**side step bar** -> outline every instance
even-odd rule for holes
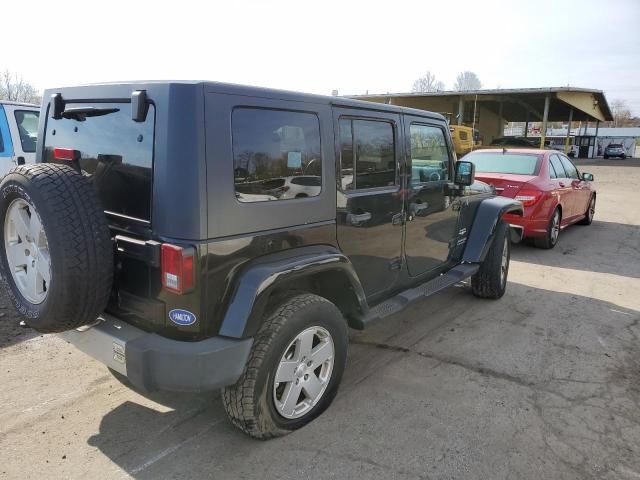
[[[399,312],[412,302],[430,296],[475,274],[479,268],[479,264],[462,264],[455,267],[446,273],[439,276],[416,287],[406,290],[387,300],[371,308],[367,314],[361,318],[362,329],[373,322]]]

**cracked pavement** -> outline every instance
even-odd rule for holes
[[[326,413],[306,427],[286,437],[266,442],[251,440],[232,427],[226,419],[217,393],[202,395],[159,393],[145,397],[127,388],[100,365],[54,336],[40,336],[14,326],[10,307],[0,300],[0,402],[0,478],[232,478],[333,479],[356,478],[405,479],[640,479],[640,160],[577,162],[580,169],[594,174],[599,195],[595,221],[590,227],[574,226],[563,232],[558,246],[549,252],[522,245],[514,246],[507,294],[499,301],[476,300],[463,284],[414,305],[365,332],[352,332],[348,365],[338,397]]]

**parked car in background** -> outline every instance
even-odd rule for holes
[[[593,175],[589,173],[580,173],[573,163],[563,153],[553,150],[525,149],[494,149],[476,151],[465,156],[465,160],[473,162],[476,168],[476,178],[494,186],[497,194],[502,196],[520,200],[524,206],[524,216],[505,215],[504,220],[522,229],[523,236],[532,240],[536,246],[543,248],[552,248],[556,245],[561,230],[575,223],[586,225],[591,224],[595,212],[596,192],[592,184]]]
[[[604,160],[613,157],[617,157],[622,159],[626,159],[626,155],[625,150],[622,144],[610,144],[605,147],[604,154]]]
[[[500,146],[509,147],[532,148],[536,148],[539,144],[539,142],[537,143],[533,140],[523,137],[517,137],[502,137],[496,138],[492,140],[489,147],[493,147]]]
[[[35,156],[39,114],[39,106],[28,104],[5,101],[0,101],[0,177],[7,173],[13,166],[35,162]]]

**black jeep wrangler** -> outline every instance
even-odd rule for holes
[[[200,391],[223,388],[224,405],[233,423],[253,437],[268,438],[299,428],[323,412],[335,396],[345,367],[349,327],[362,330],[371,322],[396,313],[407,305],[470,277],[471,292],[482,298],[500,298],[505,290],[509,264],[510,228],[500,219],[505,212],[522,212],[522,204],[496,195],[489,186],[475,181],[472,163],[455,160],[447,122],[440,114],[374,103],[207,82],[146,82],[87,86],[47,90],[40,119],[37,164],[14,168],[0,183],[0,221],[4,228],[4,241],[0,243],[0,278],[28,325],[41,332],[62,332],[63,338],[126,377],[132,385],[144,390]]]

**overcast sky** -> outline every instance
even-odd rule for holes
[[[605,90],[608,100],[624,99],[635,114],[640,116],[640,0],[512,1],[478,0],[358,2],[345,0],[293,1],[258,1],[234,0],[219,2],[164,1],[145,2],[132,0],[80,1],[58,0],[26,3],[18,0],[4,0],[2,8],[2,47],[0,67],[19,73],[38,88],[106,81],[154,79],[206,79],[326,94],[337,88],[340,94],[407,92],[415,79],[429,69],[450,89],[458,72],[469,69],[477,73],[485,88],[504,88],[572,86]]]

